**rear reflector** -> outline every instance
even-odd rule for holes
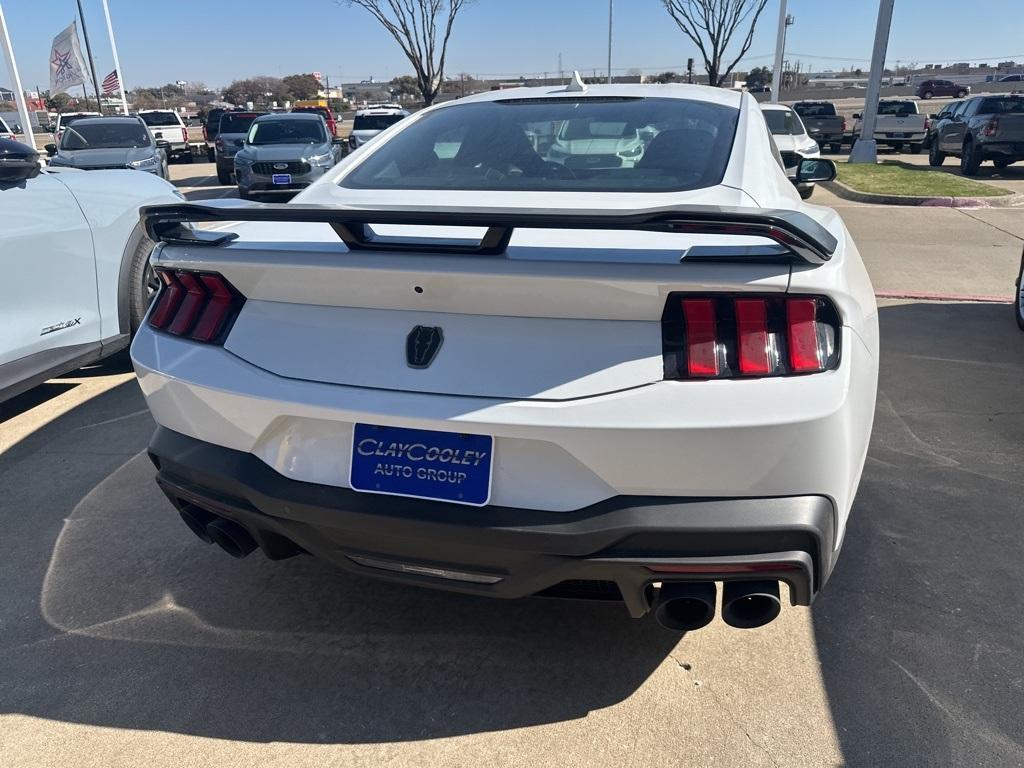
[[[150,313],[148,322],[151,327],[206,343],[220,343],[246,299],[220,274],[195,272],[184,270],[168,270],[156,269],[163,286]]]
[[[670,294],[662,319],[663,357],[665,379],[717,379],[796,375],[816,373],[836,368],[839,362],[840,318],[833,304],[824,297],[808,296],[733,294],[694,295]]]
[[[656,573],[705,574],[713,575],[717,574],[756,573],[782,571],[801,570],[800,566],[794,563],[778,562],[757,562],[753,563],[703,564],[669,563],[651,564],[646,566],[647,570]]]

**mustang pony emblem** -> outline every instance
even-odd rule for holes
[[[407,364],[412,368],[424,369],[430,366],[443,343],[443,330],[439,327],[415,326],[407,336],[406,347]]]

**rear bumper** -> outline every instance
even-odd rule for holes
[[[1016,142],[997,141],[990,142],[981,142],[980,146],[984,154],[988,156],[997,156],[1020,159],[1024,158],[1024,141]]]
[[[554,512],[500,506],[474,507],[361,493],[349,489],[289,480],[252,455],[197,440],[160,427],[152,439],[149,453],[158,470],[157,482],[175,505],[193,504],[245,526],[271,559],[294,553],[286,539],[345,570],[390,581],[495,597],[514,598],[540,593],[571,581],[614,586],[634,617],[649,611],[652,586],[655,582],[775,579],[788,583],[793,604],[809,605],[826,581],[836,560],[836,515],[831,501],[821,496],[709,499],[680,497],[616,496],[574,511]],[[399,564],[413,567],[417,572],[396,572],[385,568]],[[467,582],[452,574],[468,575],[489,583]]]
[[[923,130],[919,132],[905,132],[898,136],[896,134],[902,132],[875,132],[875,138],[876,142],[887,143],[922,143],[925,139],[926,134]]]

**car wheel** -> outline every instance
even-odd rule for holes
[[[808,200],[812,195],[814,191],[814,186],[806,188],[797,190],[802,200]]]
[[[831,153],[838,154],[841,150],[841,143],[831,143],[829,146]]]
[[[1017,324],[1021,330],[1024,330],[1024,254],[1022,254],[1021,265],[1016,283],[1016,290],[1015,311]]]
[[[946,158],[946,154],[938,149],[938,144],[937,140],[933,140],[930,145],[929,150],[929,165],[933,167],[941,167]]]
[[[966,97],[967,93],[965,90],[958,90],[956,94],[956,98],[961,99],[965,97]]]
[[[978,174],[982,160],[980,151],[976,147],[973,141],[969,140],[964,143],[961,159],[961,171],[964,176],[974,176]]]
[[[207,162],[213,163],[216,159],[215,154],[215,150],[212,148],[207,148]]]
[[[160,282],[152,268],[149,262],[149,257],[156,244],[143,233],[140,238],[131,257],[129,273],[128,300],[130,326],[132,334],[139,328],[152,300],[155,296],[160,286]]]
[[[1010,165],[1010,161],[1004,158],[1000,158],[993,161],[996,168],[999,169],[1004,169]]]
[[[193,151],[189,150],[182,156],[183,162],[190,164],[194,161],[194,157],[192,152]]]
[[[910,153],[914,155],[919,155],[922,150],[922,144],[910,144]]]
[[[891,145],[893,150],[898,153],[902,153],[903,149],[903,143],[897,142]]]
[[[922,98],[926,100],[930,100],[933,96],[933,92],[931,91],[926,91],[922,94]]]
[[[229,185],[232,179],[232,175],[230,172],[219,169],[217,171],[217,176],[219,184],[224,185]]]

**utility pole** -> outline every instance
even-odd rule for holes
[[[22,123],[23,137],[27,137],[29,146],[35,149],[34,138],[30,114],[28,110],[8,31],[7,25],[4,15],[2,5],[0,5],[0,42],[3,46],[6,59],[11,78],[20,117]]]
[[[115,71],[118,81],[124,115],[128,117],[129,111],[123,76],[120,64],[112,26],[108,4],[108,0],[102,0],[110,43],[112,51]]]
[[[102,114],[102,105],[98,79],[96,74],[95,65],[91,49],[90,41],[82,7],[81,0],[77,0],[77,5],[82,26],[83,36],[84,37],[89,65],[97,101],[97,111]]]
[[[608,21],[608,30],[607,81],[608,85],[612,83],[612,39],[613,17],[613,0],[609,0]]]
[[[848,163],[858,163],[873,164],[877,162],[877,145],[874,137],[881,83],[885,61],[894,5],[894,0],[880,0],[869,82],[866,94],[865,106],[861,122],[861,133],[850,152]]]
[[[787,0],[780,0],[779,16],[778,21],[776,45],[773,75],[773,86],[771,90],[771,103],[778,103],[781,89],[783,60],[784,54],[787,20]]]
[[[562,53],[560,51],[558,55],[558,60],[559,78],[560,80],[564,79],[564,73],[562,57]]]

